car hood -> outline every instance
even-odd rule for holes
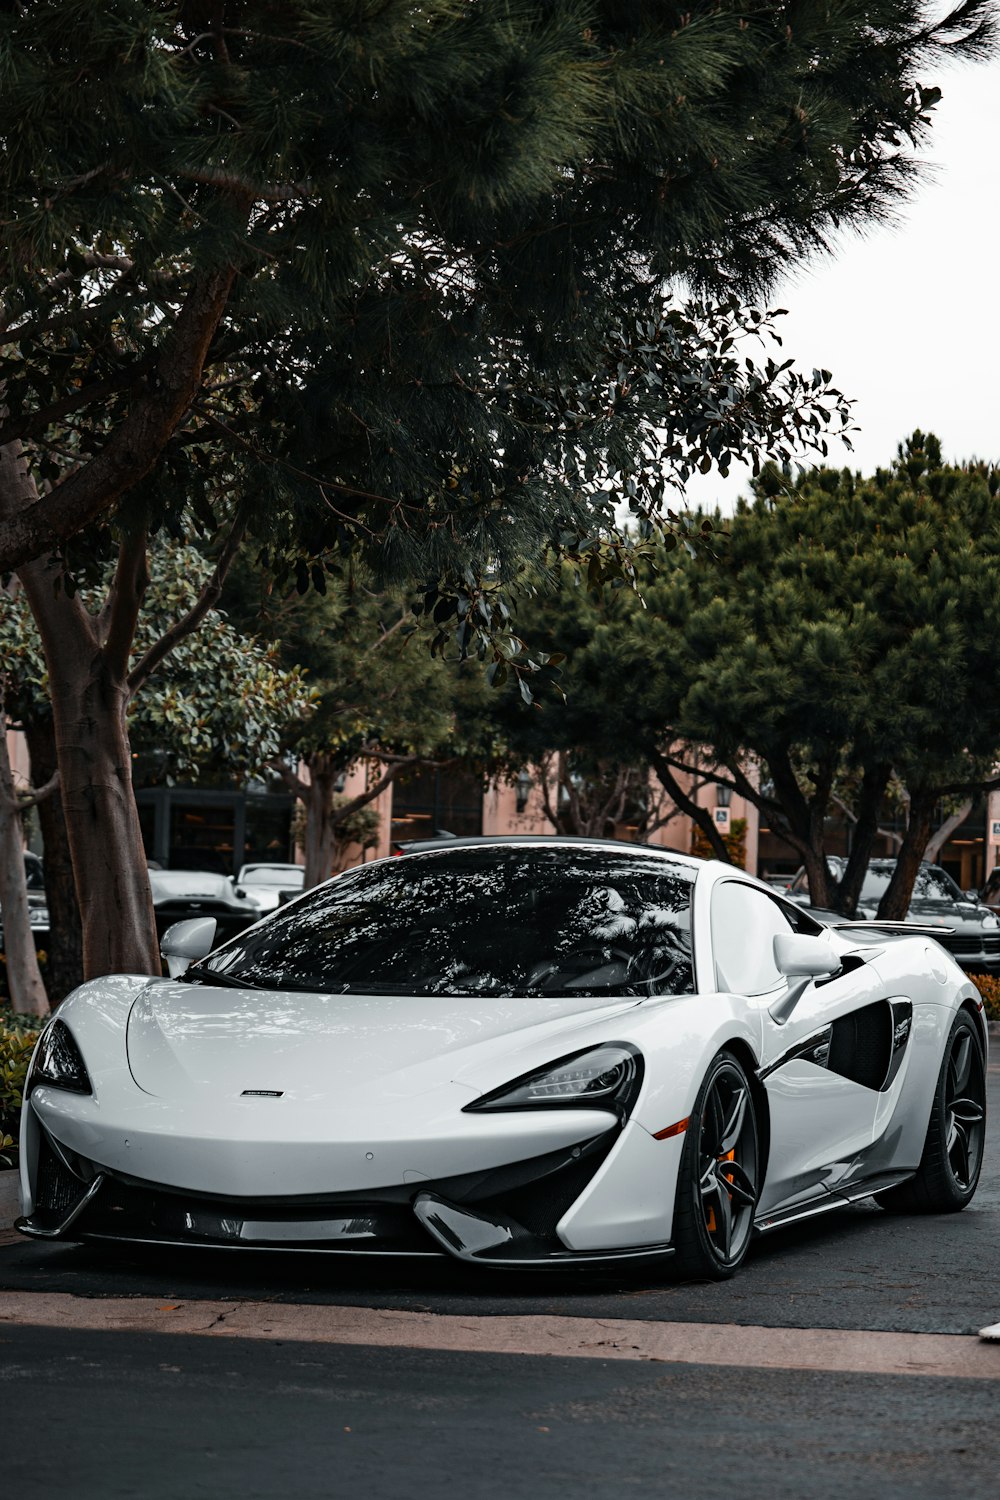
[[[441,996],[423,997],[240,990],[154,980],[134,1002],[127,1026],[128,1063],[134,1080],[143,1091],[157,1096],[237,1098],[247,1091],[276,1091],[311,1102],[327,1099],[366,1101],[374,1084],[384,1096],[408,1097],[459,1079],[495,1056],[499,1062],[515,1045],[520,1053],[526,1039],[553,1040],[553,1058],[573,1048],[562,1034],[636,1007],[637,1000],[572,997],[493,998]]]
[[[905,920],[922,925],[938,926],[958,932],[982,931],[985,919],[994,915],[983,908],[966,903],[949,906],[940,902],[912,900]],[[874,917],[878,907],[873,906],[864,909],[864,915]],[[995,924],[991,921],[986,924],[991,930]],[[859,905],[858,914],[862,915],[862,909]]]
[[[253,911],[259,909],[249,896],[238,897],[229,878],[209,872],[171,871],[149,871],[149,877],[154,903],[184,900],[210,900],[224,903]]]

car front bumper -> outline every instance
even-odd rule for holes
[[[139,1243],[233,1250],[316,1252],[338,1255],[452,1257],[468,1262],[495,1267],[552,1266],[665,1257],[673,1252],[668,1242],[572,1249],[557,1232],[561,1221],[593,1183],[621,1138],[622,1131],[606,1131],[580,1144],[493,1169],[433,1181],[341,1194],[243,1198],[194,1193],[136,1179],[100,1166],[64,1148],[43,1130],[38,1143],[31,1212],[16,1221],[16,1227],[30,1238]]]

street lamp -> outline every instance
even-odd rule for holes
[[[716,795],[717,805],[721,807],[729,807],[732,799],[732,787],[717,784],[716,789]]]
[[[515,782],[516,799],[516,811],[519,815],[525,812],[533,785],[533,781],[527,769],[523,768],[519,772]]]

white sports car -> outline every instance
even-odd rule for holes
[[[909,925],[904,935],[861,923],[826,929],[778,893],[731,867],[648,848],[597,841],[547,838],[451,841],[434,850],[366,865],[307,893],[211,953],[212,918],[178,924],[163,940],[172,979],[119,975],[88,982],[65,1001],[40,1038],[27,1081],[22,1133],[22,1232],[35,1237],[372,1254],[446,1255],[496,1268],[672,1258],[682,1274],[726,1278],[742,1262],[753,1234],[869,1196],[895,1210],[961,1210],[976,1191],[984,1143],[987,1030],[979,993],[943,949]]]

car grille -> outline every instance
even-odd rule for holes
[[[318,1248],[368,1252],[425,1253],[434,1249],[407,1204],[331,1200],[306,1207],[291,1205],[281,1208],[249,1200],[199,1198],[136,1185],[110,1177],[77,1221],[75,1233],[134,1240],[168,1240],[208,1246],[237,1245],[246,1248]],[[331,1232],[330,1225],[341,1225],[340,1233]]]
[[[413,1199],[425,1190],[490,1217],[520,1226],[540,1244],[562,1250],[555,1236],[556,1225],[593,1176],[618,1137],[613,1129],[580,1146],[483,1172],[362,1193],[294,1198],[235,1199],[185,1192],[120,1176],[89,1162],[87,1166],[104,1177],[101,1186],[73,1224],[72,1236],[248,1248],[318,1249],[352,1253],[439,1254],[441,1250],[413,1213]],[[76,1181],[75,1205],[85,1188]]]
[[[44,1134],[40,1140],[35,1196],[36,1201],[33,1217],[45,1228],[57,1228],[80,1202],[88,1189],[88,1184],[69,1171],[53,1150]]]
[[[241,917],[249,913],[235,909],[232,905],[216,899],[191,897],[193,898],[177,898],[167,901],[156,903],[155,909],[158,914],[179,919],[193,914],[200,915],[227,915]]]

